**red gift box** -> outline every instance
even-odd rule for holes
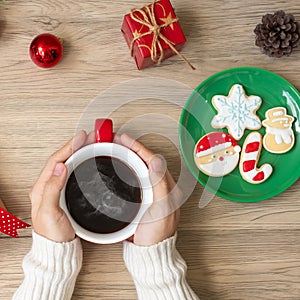
[[[173,8],[169,0],[159,0],[140,9],[133,9],[130,14],[125,15],[121,30],[127,43],[131,50],[131,54],[135,59],[138,69],[142,69],[155,63],[160,64],[161,61],[177,54],[188,63],[189,63],[183,55],[178,52],[186,42],[186,39],[179,24]]]

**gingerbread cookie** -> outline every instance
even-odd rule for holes
[[[238,163],[239,159],[239,153],[241,149],[235,140],[230,135],[223,132],[212,132],[202,137],[197,143],[194,150],[194,160],[196,164],[200,171],[209,176],[216,177],[220,177],[228,174],[234,170]]]
[[[247,96],[244,90],[242,85],[238,84],[234,84],[231,89],[228,96],[220,95],[215,95],[212,99],[212,103],[215,108],[218,112],[211,122],[212,127],[217,128],[224,128],[226,127],[234,139],[238,140],[242,138],[245,129],[256,130],[261,127],[261,122],[259,118],[256,114],[256,112],[259,108],[263,100],[258,96]]]
[[[264,148],[268,151],[272,153],[280,154],[285,153],[292,149],[294,145],[295,140],[293,131],[291,127],[294,120],[294,118],[286,113],[286,109],[283,107],[274,107],[276,108],[269,109],[266,113],[266,119],[262,123],[266,128],[266,133],[263,139]]]
[[[270,164],[265,164],[258,169],[257,166],[260,156],[262,145],[262,138],[260,132],[252,132],[246,137],[241,154],[241,157],[239,165],[240,172],[243,179],[250,183],[254,184],[258,184],[264,182],[269,178],[272,173],[273,169]]]

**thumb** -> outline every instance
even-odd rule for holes
[[[167,171],[165,159],[156,155],[151,158],[149,165],[149,173],[150,179],[153,189],[154,197],[154,201],[158,201],[161,200],[167,196],[169,191],[168,186],[168,182],[166,173]]]
[[[149,163],[149,175],[152,186],[153,192],[153,204],[148,208],[147,212],[143,215],[142,223],[154,222],[162,219],[166,217],[169,213],[168,195],[169,191],[167,175],[166,163],[164,159],[157,156],[153,156]]]
[[[67,172],[66,167],[63,163],[57,163],[55,167],[51,177],[50,178],[47,182],[45,186],[43,198],[43,205],[49,205],[53,207],[57,207],[59,204],[60,193],[63,188],[66,181],[67,176]]]
[[[173,200],[174,193],[172,189],[175,191],[174,186],[175,184],[167,169],[167,165],[163,157],[153,156],[149,163],[149,174],[152,186],[153,192],[153,204],[149,208],[143,219],[144,222],[153,221],[157,221],[163,219],[168,216],[175,211]]]

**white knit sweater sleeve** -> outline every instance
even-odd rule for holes
[[[73,241],[65,243],[57,243],[49,240],[33,232],[32,234],[33,240],[31,251],[26,255],[23,261],[24,281],[15,293],[12,299],[15,300],[67,300],[71,299],[73,293],[75,282],[82,265],[82,249],[80,241],[78,237],[73,240]]]
[[[186,273],[187,267],[185,262],[177,250],[175,245],[177,236],[176,235],[158,244],[148,247],[137,246],[132,243],[125,241],[123,251],[125,264],[133,279],[135,284],[139,300],[195,300],[199,299],[187,283],[186,278]]]

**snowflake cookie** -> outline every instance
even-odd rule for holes
[[[247,96],[244,90],[242,85],[238,84],[234,84],[231,88],[228,96],[222,95],[215,95],[212,99],[212,103],[218,113],[213,119],[211,123],[212,127],[217,128],[222,128],[226,127],[234,139],[239,140],[242,138],[245,129],[256,130],[261,128],[261,121],[256,114],[256,112],[259,108],[263,100],[258,96],[253,95]]]

